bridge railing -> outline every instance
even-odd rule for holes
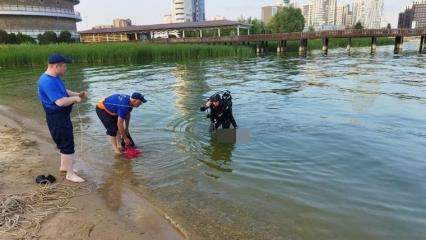
[[[355,29],[340,30],[332,31],[310,32],[277,33],[275,34],[262,34],[250,35],[232,36],[210,37],[173,38],[161,39],[155,39],[149,40],[150,42],[161,43],[213,43],[236,42],[250,42],[271,41],[292,40],[311,39],[334,38],[344,38],[367,37],[376,37],[419,36],[426,36],[426,28],[419,28],[417,29],[361,29],[363,30]]]

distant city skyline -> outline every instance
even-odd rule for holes
[[[140,0],[136,4],[134,0],[122,0],[118,3],[112,0],[102,0],[102,4],[105,8],[99,8],[99,1],[81,0],[80,4],[76,6],[76,10],[81,12],[83,18],[82,22],[78,23],[78,30],[83,30],[92,28],[93,26],[111,24],[114,18],[130,18],[134,24],[139,25],[163,23],[163,17],[170,12],[170,0],[159,0],[155,1],[145,0]],[[255,17],[260,19],[261,15],[261,7],[274,4],[275,0],[235,0],[231,1],[225,0],[206,0],[206,18],[209,19],[218,16],[222,16],[228,19],[235,20],[241,16],[248,17]],[[397,26],[399,13],[405,10],[406,6],[412,5],[413,0],[384,0],[384,20],[392,24],[393,28]],[[337,0],[339,4],[352,4],[352,0]],[[296,1],[299,6],[307,4],[309,0],[300,0]]]

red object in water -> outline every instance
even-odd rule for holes
[[[131,160],[135,158],[141,154],[143,153],[143,152],[132,147],[128,147],[124,150],[123,155],[129,160]]]

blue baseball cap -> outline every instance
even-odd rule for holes
[[[134,99],[140,100],[144,103],[148,102],[147,101],[141,93],[136,92],[132,94],[131,98]]]
[[[64,63],[68,64],[72,63],[72,60],[64,57],[58,53],[53,53],[55,54],[50,55],[48,59],[48,63],[51,64]]]

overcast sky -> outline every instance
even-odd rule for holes
[[[139,25],[163,23],[163,16],[170,12],[171,0],[82,0],[76,8],[82,15],[83,21],[78,24],[78,29],[83,30],[88,29],[96,25],[108,25],[112,24],[112,19],[117,18],[130,18],[134,24]],[[215,16],[223,16],[229,19],[237,19],[242,15],[247,17],[250,16],[260,18],[261,12],[261,6],[271,5],[275,0],[206,0],[206,16],[208,19]],[[404,10],[407,5],[411,5],[414,0],[384,0],[385,4],[384,11],[384,20],[391,23],[393,27],[397,25],[398,17],[398,13]],[[351,0],[337,0],[339,4],[344,4],[351,3]],[[298,5],[306,4],[309,0],[297,0]]]

